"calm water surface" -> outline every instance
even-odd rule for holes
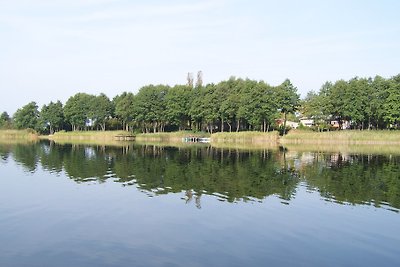
[[[241,151],[217,149],[205,146],[182,148],[131,145],[123,147],[72,145],[59,145],[43,142],[31,145],[0,145],[0,266],[310,266],[400,266],[400,155],[360,155],[356,154],[295,152],[280,150]]]

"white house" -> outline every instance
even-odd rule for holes
[[[314,125],[314,121],[313,119],[309,119],[304,118],[300,119],[300,124],[304,125],[302,126],[312,127]]]

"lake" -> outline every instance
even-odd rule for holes
[[[43,141],[33,144],[0,144],[0,266],[247,266],[400,266],[400,154],[363,154],[291,151],[283,148],[254,150],[220,149],[205,145],[178,147],[143,145],[106,146],[69,144],[63,145]]]

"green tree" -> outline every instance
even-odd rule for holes
[[[385,128],[384,123],[385,125],[384,116],[385,115],[384,108],[384,104],[386,99],[389,86],[389,82],[385,79],[377,75],[373,80],[371,86],[371,92],[368,96],[368,108],[369,112],[368,115],[368,119],[369,123],[367,124],[371,127],[373,124],[376,129]]]
[[[279,103],[276,103],[277,94],[277,90],[269,85],[262,81],[258,82],[252,90],[252,98],[245,102],[248,102],[250,107],[252,104],[253,111],[248,113],[251,119],[251,123],[253,126],[260,125],[260,130],[264,132],[269,131],[271,124],[273,124],[278,115],[278,108]]]
[[[88,116],[92,121],[95,125],[99,125],[100,126],[102,131],[106,131],[106,123],[108,119],[110,119],[112,114],[113,108],[112,102],[110,100],[105,94],[101,93],[99,96],[95,96],[91,98],[91,100],[89,104],[90,106],[88,114]]]
[[[62,103],[59,101],[55,102],[57,103],[50,102],[48,105],[44,105],[41,110],[40,115],[40,120],[44,125],[45,128],[48,128],[50,134],[54,134],[54,131],[58,131],[62,126],[64,122],[64,115]]]
[[[392,77],[389,81],[389,86],[387,90],[387,97],[385,103],[383,104],[384,112],[384,117],[385,121],[390,125],[387,125],[393,127],[397,127],[400,122],[400,73],[399,75]]]
[[[11,128],[11,119],[8,113],[7,112],[3,112],[0,116],[0,128],[4,128],[7,129]]]
[[[177,85],[169,89],[165,97],[166,117],[167,122],[171,125],[176,126],[181,130],[189,126],[191,119],[189,113],[189,109],[191,105],[191,90],[195,90],[185,85]]]
[[[204,117],[205,110],[203,106],[204,102],[203,100],[206,94],[206,92],[205,87],[201,87],[191,90],[191,99],[192,99],[189,111],[189,114],[192,120],[192,125],[195,131],[196,130],[202,130],[202,126]]]
[[[277,94],[278,104],[279,108],[280,106],[281,111],[284,115],[284,127],[283,134],[287,133],[286,132],[286,126],[287,116],[289,113],[293,113],[298,109],[300,102],[300,98],[298,94],[297,93],[297,88],[293,85],[289,79],[286,79],[278,88]]]
[[[219,108],[219,112],[221,117],[221,131],[223,131],[224,122],[226,122],[229,128],[229,132],[233,131],[232,130],[232,126],[235,122],[237,117],[239,107],[242,99],[241,90],[242,87],[240,85],[244,80],[234,78],[236,77],[231,77],[229,80],[219,83],[218,86],[227,89],[222,89],[227,91],[226,96],[222,101]]]
[[[339,123],[339,129],[342,129],[343,120],[348,120],[349,118],[344,114],[348,114],[347,110],[346,109],[349,102],[345,99],[346,95],[346,91],[348,90],[348,84],[345,80],[340,80],[335,82],[328,92],[326,99],[328,103],[328,107],[330,108],[329,113],[333,119],[337,120]]]
[[[68,99],[65,105],[64,110],[64,115],[66,120],[71,124],[73,131],[82,129],[86,124],[89,118],[90,104],[92,100],[95,96],[84,93],[78,93]]]
[[[161,85],[153,86],[155,85],[149,85],[141,88],[136,96],[136,104],[134,108],[135,117],[138,122],[142,124],[142,128],[145,132],[149,132],[151,127],[154,133],[158,131],[163,133],[166,123],[166,103],[165,98],[169,89],[169,86]]]
[[[36,103],[37,102],[31,102],[26,105],[19,109],[18,109],[14,115],[14,120],[13,118],[15,125],[18,129],[28,129],[26,128],[36,129],[38,122],[39,114],[38,107]]]
[[[219,110],[219,105],[222,101],[223,95],[222,91],[218,90],[217,86],[213,84],[208,84],[207,86],[206,84],[204,98],[202,98],[203,115],[203,119],[206,126],[207,131],[208,131],[212,134],[214,130],[216,124],[220,117]]]
[[[345,106],[344,107],[344,114],[352,123],[354,128],[364,129],[364,123],[367,117],[370,116],[370,109],[368,103],[368,95],[371,94],[370,85],[368,80],[364,78],[361,79],[357,77],[355,77],[348,82],[348,84],[344,99]]]
[[[129,92],[125,92],[120,95],[115,97],[113,100],[115,107],[115,114],[122,122],[122,127],[128,131],[129,131],[129,123],[133,121],[134,115],[134,105],[135,97],[133,93]]]

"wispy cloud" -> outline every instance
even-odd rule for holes
[[[112,20],[124,20],[137,18],[160,17],[167,17],[172,16],[187,15],[195,13],[206,12],[222,6],[223,1],[200,1],[202,2],[188,3],[172,3],[154,4],[150,5],[148,4],[132,5],[110,8],[85,14],[72,18],[72,21],[85,22]]]

